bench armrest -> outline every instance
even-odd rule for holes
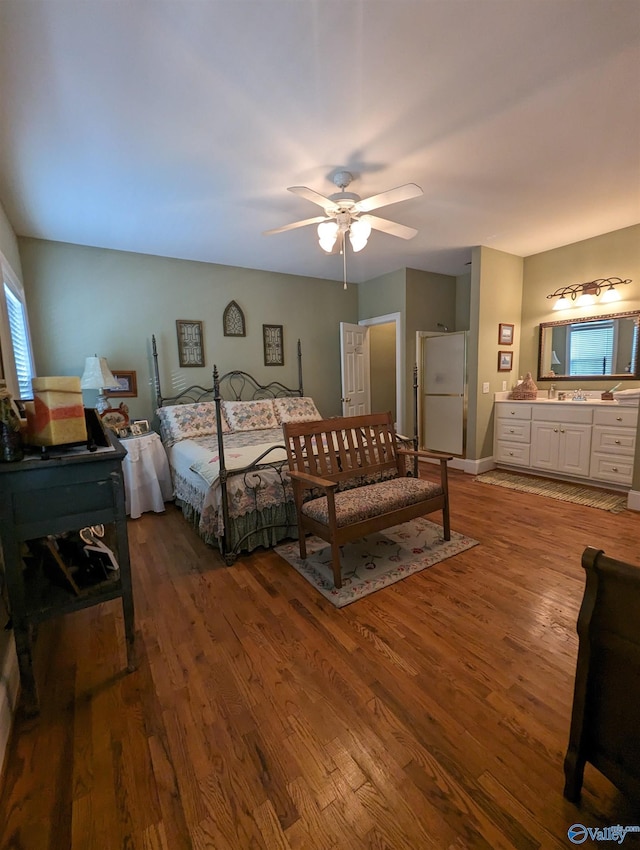
[[[398,454],[421,457],[429,458],[448,461],[453,459],[453,456],[431,451],[423,450],[415,450],[398,449]]]
[[[306,488],[313,488],[315,487],[327,490],[333,490],[338,487],[338,483],[336,482],[306,473],[300,471],[290,470],[289,473],[290,477],[298,481]]]

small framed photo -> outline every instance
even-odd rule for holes
[[[508,372],[512,370],[513,355],[513,351],[498,351],[498,372]]]
[[[283,325],[269,325],[263,324],[264,366],[280,366],[284,365],[283,341]]]
[[[118,429],[117,433],[119,438],[123,439],[128,437],[131,436],[130,428],[128,427],[124,427],[119,429]]]
[[[514,340],[514,324],[499,323],[499,328],[498,343],[501,345],[512,345]]]
[[[180,367],[202,367],[205,365],[204,354],[203,331],[203,322],[198,320],[176,320],[178,344],[179,363]]]
[[[139,436],[144,434],[149,433],[150,429],[148,420],[134,420],[130,426],[132,436]]]
[[[104,389],[104,395],[108,397],[137,397],[137,384],[135,371],[111,370],[118,384],[117,389]]]

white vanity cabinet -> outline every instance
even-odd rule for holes
[[[594,413],[590,470],[590,478],[611,482],[626,486],[631,486],[632,480],[637,428],[638,409],[633,407],[621,407],[596,409]]]
[[[529,466],[530,462],[531,404],[520,403],[498,402],[496,408],[494,453],[496,462],[521,466]]]
[[[592,402],[563,402],[539,399],[531,402],[495,400],[494,462],[499,466],[527,469],[547,475],[603,483],[629,488],[632,482],[638,415],[638,407]]]
[[[566,404],[556,408],[551,404],[536,405],[532,412],[530,466],[534,468],[582,477],[589,477],[590,466],[592,410],[586,407],[569,408]]]

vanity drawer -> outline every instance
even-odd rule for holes
[[[511,443],[506,441],[497,441],[496,446],[495,461],[498,462],[513,464],[521,466],[530,466],[530,445],[526,444]]]
[[[552,403],[546,404],[541,404],[533,408],[532,413],[532,419],[535,421],[545,421],[572,424],[591,424],[593,419],[593,409],[585,406],[580,406],[581,402],[576,402],[571,404]]]
[[[531,422],[516,419],[511,420],[500,418],[497,422],[496,436],[498,440],[529,443],[530,440]]]
[[[635,452],[636,436],[636,432],[633,428],[621,429],[597,425],[592,428],[592,451],[625,456],[629,456],[633,458]]]
[[[496,404],[496,413],[498,417],[508,419],[518,419],[529,420],[531,417],[531,410],[532,406],[529,404],[523,404],[504,402]]]
[[[619,459],[615,459],[610,456],[597,454],[593,454],[591,458],[590,474],[590,478],[607,481],[626,486],[631,485],[633,473],[633,457],[623,460]]]
[[[630,427],[635,428],[637,424],[638,413],[638,409],[633,407],[623,409],[621,408],[596,408],[594,412],[594,425],[621,427]]]

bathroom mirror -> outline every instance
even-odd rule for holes
[[[622,313],[540,323],[538,370],[538,379],[583,381],[592,380],[638,380],[638,337],[640,321],[640,310]]]

